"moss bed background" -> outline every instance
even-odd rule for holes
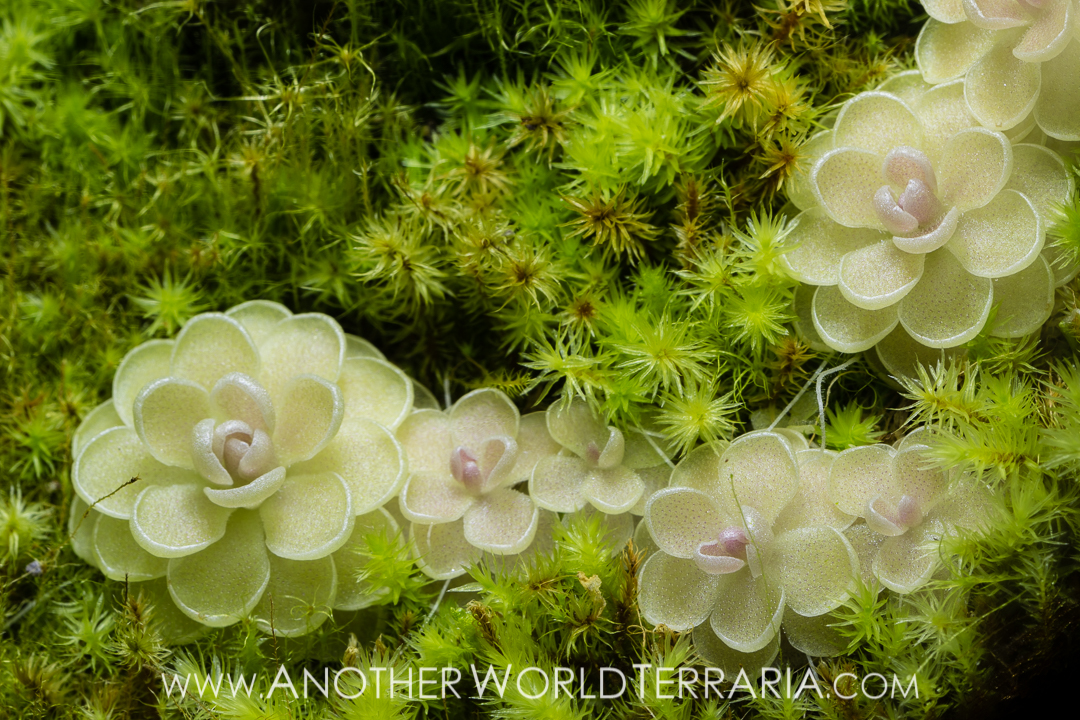
[[[787,405],[818,367],[846,360],[814,351],[792,331],[794,285],[777,262],[787,221],[783,185],[800,167],[800,146],[838,103],[913,65],[911,49],[925,15],[911,0],[779,0],[706,2],[563,0],[343,0],[339,2],[8,0],[0,5],[0,537],[0,716],[16,718],[513,718],[932,717],[986,713],[1000,701],[1054,691],[1044,673],[1069,667],[1080,621],[1076,474],[1080,463],[1080,375],[1072,368],[1080,335],[1080,283],[1061,288],[1054,315],[1039,337],[1008,341],[979,336],[964,359],[897,384],[861,358],[833,382],[826,402],[829,448],[894,440],[905,423],[947,431],[935,452],[942,463],[980,473],[996,492],[992,532],[951,541],[947,573],[912,595],[855,596],[836,615],[850,649],[816,666],[825,680],[844,672],[918,675],[919,698],[664,700],[649,692],[608,702],[518,695],[426,701],[365,695],[358,700],[165,697],[161,672],[258,673],[268,684],[279,667],[531,665],[595,668],[697,665],[689,638],[643,623],[634,601],[642,553],[630,547],[612,559],[595,522],[561,529],[556,553],[518,578],[482,566],[445,598],[392,543],[372,549],[372,578],[392,590],[380,606],[335,618],[295,641],[266,637],[245,621],[180,647],[165,643],[149,602],[76,559],[68,546],[70,439],[81,418],[109,395],[113,375],[127,350],[152,337],[171,337],[190,316],[259,297],[326,314],[373,343],[442,399],[485,385],[505,390],[528,412],[571,392],[588,398],[618,426],[655,421],[679,452],[744,431]],[[1068,256],[1080,258],[1080,207],[1065,208],[1051,235]],[[812,403],[793,415],[813,433],[818,411]],[[795,652],[782,652],[779,664],[806,664]]]

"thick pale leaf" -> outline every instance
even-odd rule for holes
[[[889,239],[884,240],[848,253],[841,260],[838,274],[840,291],[849,302],[862,309],[877,310],[893,305],[909,293],[922,276],[924,260],[923,255],[903,252]]]
[[[1073,176],[1068,170],[1062,158],[1055,152],[1041,145],[1029,144],[1013,145],[1013,171],[1005,187],[1023,193],[1034,205],[1045,226],[1053,220],[1055,206],[1067,202],[1075,188]]]
[[[547,411],[547,423],[549,432],[553,439],[579,457],[584,458],[595,464],[600,455],[606,452],[610,455],[620,454],[616,464],[621,460],[621,453],[614,446],[623,440],[621,434],[615,439],[610,428],[604,423],[603,418],[596,414],[583,399],[575,398],[568,402],[559,402],[550,406]],[[609,452],[609,443],[613,446]]]
[[[93,527],[93,548],[96,559],[96,564],[109,579],[120,581],[139,582],[165,576],[169,560],[151,554],[141,547],[132,536],[129,522],[101,515]]]
[[[497,489],[481,498],[466,510],[462,519],[465,537],[468,542],[484,551],[502,555],[519,553],[525,550],[535,537],[540,512],[529,496],[512,489]]]
[[[721,531],[739,520],[738,516],[725,515],[709,495],[699,490],[682,487],[672,487],[658,492],[649,499],[645,508],[644,520],[654,541],[661,550],[669,555],[684,559],[693,559],[700,544],[717,540]]]
[[[562,448],[550,435],[547,429],[546,412],[532,412],[521,417],[517,439],[517,455],[516,462],[510,474],[509,484],[530,480],[534,469],[542,459],[556,456]]]
[[[446,473],[450,471],[450,460],[454,447],[450,432],[450,422],[447,414],[436,410],[423,409],[415,411],[408,416],[396,432],[396,436],[406,454],[409,471],[413,473]]]
[[[487,439],[498,436],[517,438],[520,419],[519,411],[502,391],[486,388],[471,392],[459,399],[449,411],[451,437],[454,447],[462,446],[476,453]]]
[[[1039,65],[1043,82],[1034,110],[1035,117],[1041,129],[1050,137],[1065,141],[1080,141],[1080,83],[1070,82],[1065,79],[1080,77],[1080,39],[1074,39],[1054,58]]]
[[[88,443],[72,467],[72,484],[79,496],[89,505],[93,504],[96,511],[115,518],[126,519],[130,517],[136,498],[150,484],[172,479],[178,475],[175,469],[166,467],[152,457],[134,431],[123,425],[99,434]],[[136,478],[140,479],[130,484],[126,483]]]
[[[125,425],[132,427],[134,420],[133,406],[138,395],[146,387],[156,381],[169,376],[171,359],[174,345],[174,340],[151,340],[136,347],[124,357],[113,378],[113,400],[117,414]]]
[[[350,422],[344,422],[331,442],[312,459],[293,466],[290,471],[299,474],[336,473],[349,485],[353,512],[357,514],[369,513],[383,505],[400,492],[407,478],[407,465],[403,449],[392,433],[384,427],[372,421],[362,419]],[[444,466],[443,474],[449,469]]]
[[[278,492],[260,505],[259,512],[265,531],[267,548],[280,557],[297,560],[313,560],[330,554],[344,544],[352,531],[355,518],[352,511],[349,487],[339,475],[330,472],[308,475],[288,476]]]
[[[623,466],[617,466],[609,469],[595,468],[590,471],[581,486],[581,493],[594,507],[602,512],[612,514],[627,512],[638,504],[646,487],[636,471]]]
[[[960,221],[955,234],[946,246],[969,273],[980,277],[1001,278],[1015,274],[1029,266],[1038,258],[1044,244],[1045,228],[1032,203],[1021,193],[1011,190],[1003,190],[987,206],[966,213]]]
[[[572,512],[582,509],[588,502],[581,492],[582,487],[590,470],[589,466],[577,456],[567,453],[558,455],[545,457],[538,462],[529,481],[529,493],[539,507],[558,512]]]
[[[917,148],[921,146],[923,137],[921,125],[914,111],[894,94],[871,91],[860,93],[846,103],[841,110],[834,128],[834,147],[848,147],[862,149],[882,156],[894,148],[904,146]]]
[[[993,32],[979,28],[968,22],[946,24],[930,18],[923,27],[916,42],[915,58],[925,80],[933,84],[941,83],[961,77],[981,58],[991,49],[995,40]]]
[[[714,633],[709,622],[705,622],[695,627],[692,634],[695,650],[706,664],[720,670],[723,674],[720,679],[726,682],[734,683],[738,681],[740,673],[745,673],[745,677],[753,683],[755,679],[760,678],[764,668],[771,667],[780,650],[780,636],[776,635],[765,647],[752,653],[743,653],[731,648]],[[706,668],[705,677],[710,680],[717,679],[716,675],[710,673]]]
[[[714,609],[709,619],[713,632],[731,648],[744,653],[751,653],[762,649],[769,645],[779,633],[785,605],[784,591],[764,574],[754,580],[747,568],[735,573],[719,576],[719,596]]]
[[[241,420],[254,429],[260,429],[270,435],[274,433],[276,421],[274,408],[269,393],[250,376],[239,373],[229,373],[218,380],[211,391],[210,396],[215,418],[220,422],[231,420]]]
[[[903,449],[898,449],[893,456],[894,493],[901,496],[908,495],[917,501],[921,510],[925,514],[942,498],[948,487],[948,476],[946,472],[935,465],[933,459],[927,455],[928,447],[910,444]]]
[[[462,517],[466,511],[476,502],[476,497],[448,473],[413,473],[408,478],[400,496],[400,506],[403,514],[409,521],[427,524],[452,522]]]
[[[1040,64],[1021,61],[1015,57],[1008,43],[1002,43],[993,47],[971,67],[966,77],[965,96],[972,114],[986,127],[992,130],[1007,130],[1021,123],[1035,106],[1040,94],[1041,82]]]
[[[274,449],[281,464],[287,467],[294,463],[310,459],[328,445],[338,432],[344,418],[345,407],[341,392],[337,385],[315,375],[297,375],[289,382],[280,396],[278,423],[274,435]]]
[[[98,562],[94,552],[93,532],[98,520],[102,515],[91,508],[77,493],[72,499],[67,525],[67,532],[70,538],[72,549],[79,558],[96,567]]]
[[[459,520],[454,522],[430,525],[413,524],[410,533],[418,565],[423,572],[435,580],[444,580],[462,575],[468,567],[479,561],[483,554],[482,550],[474,546],[465,538],[463,522]]]
[[[973,209],[986,206],[1003,188],[1013,168],[1012,145],[1004,135],[982,128],[970,128],[960,131],[949,139],[944,148],[939,163],[939,195],[945,204],[965,213]]]
[[[934,86],[921,95],[913,106],[920,118],[925,132],[924,148],[929,158],[938,158],[949,140],[959,132],[978,125],[978,121],[970,112],[964,94],[964,80],[960,78],[949,82]]]
[[[819,335],[828,346],[841,352],[854,353],[869,349],[886,336],[896,327],[898,320],[896,305],[877,310],[866,310],[851,304],[836,287],[818,287],[814,295],[812,309],[814,326]]]
[[[1056,2],[1045,2],[1035,16],[1034,21],[1026,30],[1020,41],[1013,49],[1013,55],[1024,62],[1039,63],[1051,60],[1063,51],[1073,37],[1077,11],[1076,3],[1072,0],[1060,0]]]
[[[813,617],[802,616],[788,608],[783,619],[783,626],[787,639],[796,650],[814,657],[829,657],[839,655],[847,648],[848,642],[833,625],[841,622],[827,613]]]
[[[196,316],[187,322],[177,338],[172,354],[170,375],[195,382],[208,391],[225,375],[236,372],[254,377],[258,374],[260,363],[259,352],[254,342],[239,322],[222,313],[206,313]]]
[[[270,336],[278,323],[292,316],[291,312],[284,306],[275,302],[264,300],[253,300],[235,306],[224,313],[237,321],[243,326],[257,346],[261,346],[266,339]]]
[[[839,147],[825,155],[811,170],[811,182],[816,197],[830,218],[842,225],[849,227],[883,229],[874,204],[874,195],[884,183],[881,173],[883,154],[855,148]]]
[[[879,549],[873,563],[874,573],[885,586],[895,592],[903,594],[913,591],[924,584],[929,580],[937,566],[941,529],[936,523],[926,522],[899,536],[886,538]]]
[[[345,419],[367,419],[375,421],[392,430],[397,428],[411,412],[413,403],[413,384],[401,370],[383,360],[374,358],[350,358],[344,362],[338,384],[344,399]]]
[[[822,527],[807,527],[789,531],[778,536],[769,550],[780,583],[784,590],[787,607],[800,615],[809,616],[821,615],[836,608],[847,598],[859,569],[857,554],[843,534],[834,528]]]
[[[189,617],[210,627],[224,627],[235,623],[250,613],[257,604],[270,580],[270,564],[258,515],[249,511],[238,511],[231,516],[227,532],[223,538],[203,551],[189,556],[169,560],[168,583],[170,593],[177,607]]]
[[[678,632],[689,630],[707,619],[717,602],[720,582],[719,576],[709,575],[698,570],[693,561],[673,557],[660,551],[650,556],[640,571],[638,604],[643,616],[652,625],[662,624]]]
[[[150,553],[163,558],[175,558],[194,554],[218,541],[224,536],[229,518],[233,511],[219,506],[210,501],[203,492],[202,486],[197,484],[176,484],[172,485],[153,485],[143,490],[136,500],[130,522],[131,533],[137,543]]]
[[[826,215],[822,208],[814,207],[797,216],[795,226],[785,240],[785,246],[793,248],[781,255],[781,260],[795,279],[813,285],[833,285],[839,281],[839,267],[842,259],[849,253],[874,244],[890,236],[875,230],[863,228],[848,228],[838,224]]]
[[[894,468],[892,460],[893,450],[887,446],[881,444],[850,448],[840,453],[834,460],[830,471],[828,485],[828,495],[840,511],[853,516],[863,516],[868,502],[877,496],[892,491],[895,481]]]
[[[929,16],[943,23],[952,24],[962,22],[966,20],[966,15],[964,11],[962,0],[921,0],[923,7]]]
[[[351,334],[345,333],[346,345],[346,360],[356,358],[373,358],[382,360],[386,360],[385,356],[375,345],[363,338]]]
[[[258,628],[264,632],[282,637],[293,637],[307,634],[321,625],[330,617],[337,589],[337,573],[333,559],[329,556],[309,561],[299,561],[280,558],[272,554],[269,556],[271,569],[270,582],[253,612]]]
[[[155,382],[144,389],[134,401],[134,428],[152,455],[164,464],[187,469],[194,469],[191,450],[193,430],[198,423],[212,416],[208,392],[199,385],[189,380],[167,378]]]
[[[960,345],[975,337],[982,329],[989,315],[993,299],[992,281],[987,278],[976,277],[967,272],[948,250],[942,248],[927,257],[922,280],[900,303],[898,313],[900,322],[911,336],[929,347],[946,348]]]
[[[777,533],[787,530],[806,527],[829,527],[842,531],[851,525],[855,520],[854,516],[840,511],[828,496],[828,483],[831,469],[837,453],[831,451],[816,449],[807,449],[796,453],[799,469],[800,488],[799,493],[785,508],[776,522],[774,529]]]
[[[99,405],[84,418],[72,438],[72,457],[77,458],[86,445],[95,437],[106,430],[124,425],[123,421],[116,411],[113,399]]]
[[[224,508],[241,508],[254,509],[278,491],[286,479],[286,471],[284,467],[278,467],[256,478],[245,485],[225,489],[203,488],[203,492],[212,503]]]
[[[719,471],[722,484],[731,483],[729,492],[722,492],[717,499],[720,511],[725,515],[741,518],[745,507],[751,507],[761,514],[766,524],[771,525],[799,490],[798,467],[793,453],[788,443],[778,434],[766,432],[759,432],[737,438],[724,452],[719,463]]]
[[[339,325],[331,317],[321,314],[313,313],[292,316],[277,323],[260,347],[262,369],[258,378],[261,384],[270,394],[276,408],[281,412],[281,399],[290,381],[298,375],[315,375],[331,383],[337,383],[345,355],[345,336]]]
[[[994,280],[993,296],[996,309],[991,334],[998,337],[1012,338],[1025,336],[1038,330],[1049,318],[1054,308],[1054,275],[1045,258],[1040,256],[1030,266],[1016,274]]]

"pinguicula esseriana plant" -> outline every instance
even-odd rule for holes
[[[858,556],[842,531],[854,520],[827,505],[817,464],[832,457],[774,432],[760,431],[741,436],[722,451],[706,445],[689,454],[674,470],[669,487],[656,492],[646,503],[645,522],[658,551],[650,555],[641,570],[639,604],[646,620],[680,631],[694,630],[695,646],[705,659],[722,667],[741,664],[768,664],[779,650],[779,635],[786,610],[805,618],[816,618],[837,608],[849,595],[859,568]],[[801,483],[798,453],[812,453],[804,460],[812,477]]]
[[[1047,136],[1068,141],[1080,140],[1080,94],[1074,81],[1080,72],[1080,4],[1075,0],[924,0],[923,4],[931,18],[922,29],[916,44],[915,56],[925,81],[936,84],[962,78],[967,109],[984,126],[997,130],[1038,126]]]
[[[949,472],[935,466],[927,454],[928,433],[920,432],[898,442],[895,447],[880,444],[849,448],[835,458],[828,475],[828,497],[838,510],[859,517],[878,538],[872,564],[873,575],[886,587],[898,593],[910,593],[925,584],[940,566],[940,544],[946,536],[962,531],[984,531],[988,518],[989,492],[985,485],[967,474],[951,480]]]
[[[557,453],[540,458],[533,471],[529,481],[530,494],[539,506],[558,512],[574,512],[589,506],[607,515],[620,515],[631,511],[641,514],[648,494],[666,485],[670,473],[666,458],[658,447],[640,430],[623,431],[609,425],[581,398],[552,404],[546,412],[546,425],[552,439],[558,444]]]
[[[165,577],[172,600],[187,617],[217,628],[253,615],[261,628],[285,635],[305,634],[324,622],[332,608],[357,609],[378,589],[362,588],[354,571],[361,563],[355,555],[354,529],[393,524],[379,509],[399,491],[406,478],[404,455],[392,432],[413,408],[413,383],[398,369],[372,354],[365,341],[347,336],[333,318],[317,313],[296,315],[274,302],[250,301],[222,313],[203,313],[188,320],[175,340],[149,340],[127,354],[113,378],[113,398],[91,413],[74,436],[72,482],[81,502],[73,505],[72,523],[85,534],[76,548],[109,578],[133,583]]]
[[[810,171],[792,183],[788,194],[802,211],[787,239],[789,251],[781,257],[794,276],[808,285],[816,285],[809,314],[823,343],[842,352],[861,352],[875,346],[887,367],[903,367],[919,347],[945,349],[960,346],[981,333],[995,311],[989,333],[1010,339],[1036,331],[1051,314],[1056,276],[1043,254],[1049,208],[1072,194],[1073,181],[1058,155],[1037,145],[1013,145],[1005,135],[976,125],[963,109],[960,85],[931,87],[908,74],[878,91],[861,93],[842,106],[833,128],[812,138]]]
[[[527,550],[536,538],[542,512],[530,496],[513,487],[529,478],[538,460],[559,450],[548,434],[542,412],[521,417],[515,405],[503,392],[492,389],[480,389],[463,396],[447,410],[417,409],[401,424],[396,434],[408,457],[409,476],[400,494],[400,510],[411,523],[410,536],[421,569],[433,579],[448,579],[462,574],[487,552],[497,556],[515,556]]]

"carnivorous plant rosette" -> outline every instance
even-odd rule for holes
[[[959,102],[959,86],[930,87],[907,76],[894,92],[873,91],[859,94],[842,106],[833,129],[810,140],[811,167],[807,176],[790,189],[791,200],[801,209],[782,258],[795,279],[816,287],[809,314],[820,339],[831,348],[853,354],[876,346],[887,366],[899,364],[893,357],[914,347],[942,349],[963,345],[982,331],[996,306],[991,334],[1013,338],[1035,331],[1048,318],[1053,306],[1054,271],[1042,256],[1049,206],[1071,195],[1073,185],[1063,162],[1050,150],[1036,145],[1012,145],[1006,135],[976,126]]]
[[[922,29],[916,44],[916,59],[925,81],[936,84],[961,78],[968,110],[985,127],[1003,131],[1037,122],[1044,133],[1059,140],[1080,141],[1080,87],[1075,81],[1080,75],[1080,0],[922,0],[931,18]]]
[[[983,524],[988,506],[988,490],[970,476],[962,476],[952,483],[947,472],[929,463],[924,453],[929,449],[922,441],[926,437],[920,433],[900,441],[895,448],[881,444],[851,448],[837,455],[829,473],[828,495],[840,511],[864,518],[867,528],[881,537],[872,564],[873,573],[882,584],[897,593],[909,593],[926,583],[939,565],[939,546],[942,539],[959,528],[976,530]]]
[[[397,430],[408,459],[410,475],[399,497],[402,514],[413,523],[410,532],[422,570],[435,579],[447,579],[461,574],[486,552],[501,556],[516,555],[528,549],[536,534],[542,513],[530,497],[512,487],[528,478],[541,455],[558,451],[547,433],[542,412],[522,416],[506,394],[494,389],[480,389],[465,395],[446,411],[427,409],[414,411]]]
[[[669,487],[654,494],[646,504],[645,521],[658,550],[650,555],[641,571],[639,604],[647,621],[681,631],[693,629],[695,645],[706,660],[723,667],[733,655],[742,661],[768,663],[779,649],[779,633],[786,612],[812,619],[834,610],[847,598],[859,568],[856,553],[841,531],[853,521],[825,503],[820,465],[832,457],[778,433],[761,431],[739,437],[721,453],[708,446],[695,450],[676,467]],[[805,464],[807,479],[804,485],[799,478]]]
[[[569,401],[553,404],[546,412],[547,428],[558,452],[539,459],[529,481],[530,494],[539,506],[557,512],[577,512],[588,506],[608,516],[621,516],[629,512],[641,515],[648,495],[664,486],[670,476],[668,461],[640,430],[625,432],[609,425],[580,398]],[[627,516],[612,522],[625,522],[632,533],[632,520]]]
[[[394,524],[379,508],[400,490],[406,475],[403,453],[392,432],[412,409],[412,382],[361,339],[347,336],[333,319],[323,314],[294,314],[277,303],[253,300],[221,313],[205,313],[188,320],[175,340],[150,340],[128,353],[114,376],[113,397],[89,415],[75,435],[72,481],[80,500],[94,507],[84,522],[85,505],[75,503],[73,520],[88,541],[75,546],[110,578],[141,582],[165,576],[172,600],[185,615],[208,626],[226,626],[253,612],[261,627],[286,635],[304,633],[323,622],[330,608],[355,609],[367,602],[353,571],[360,562],[353,553],[362,533]]]

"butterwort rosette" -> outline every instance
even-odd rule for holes
[[[967,110],[984,126],[995,130],[1030,129],[1035,123],[1047,136],[1067,141],[1080,141],[1080,85],[1075,81],[1080,75],[1080,2],[1076,0],[922,0],[931,18],[920,33],[915,49],[916,59],[925,80],[935,84],[961,80]]]
[[[658,550],[650,555],[641,571],[639,604],[646,620],[680,631],[693,630],[696,649],[706,660],[721,668],[768,664],[779,650],[779,633],[792,617],[788,635],[819,654],[833,653],[816,640],[824,616],[847,599],[858,572],[858,556],[842,532],[854,519],[830,506],[823,488],[832,454],[809,448],[804,440],[798,441],[782,433],[763,431],[743,435],[722,451],[704,446],[689,454],[674,470],[669,487],[654,494],[646,504],[645,521]]]
[[[487,553],[497,556],[516,556],[531,548],[539,527],[547,539],[554,517],[538,508],[530,497],[513,486],[528,480],[538,459],[559,450],[547,431],[543,412],[521,416],[512,401],[502,391],[481,388],[462,397],[448,411],[425,409],[414,411],[398,429],[398,437],[408,456],[410,475],[400,495],[400,511],[412,523],[410,534],[421,567],[431,578],[446,579],[460,575]]]
[[[875,535],[872,570],[877,579],[888,588],[899,593],[908,593],[924,585],[940,565],[940,544],[945,537],[960,530],[977,530],[984,526],[989,506],[988,489],[972,477],[963,475],[951,481],[948,472],[933,464],[927,456],[926,432],[910,435],[894,447],[882,444],[850,448],[837,456],[829,471],[828,495],[838,510],[862,518],[868,531]]]
[[[642,514],[647,497],[666,484],[671,472],[668,461],[659,445],[640,430],[623,431],[610,425],[583,400],[577,398],[551,405],[546,412],[547,428],[558,452],[549,454],[539,460],[530,479],[530,493],[539,506],[561,513],[576,512],[588,508],[608,516],[610,522],[627,524],[632,532],[632,521],[627,513]]]
[[[74,436],[72,481],[79,499],[73,506],[72,523],[79,530],[75,549],[112,579],[139,582],[164,578],[169,596],[183,615],[207,626],[226,626],[252,614],[262,628],[286,635],[304,634],[323,622],[331,609],[356,609],[372,601],[374,590],[356,579],[364,560],[355,553],[367,532],[397,530],[395,522],[379,508],[398,493],[407,476],[404,455],[392,432],[413,408],[413,383],[365,341],[346,335],[336,321],[323,314],[294,314],[278,303],[252,300],[223,313],[205,313],[189,319],[175,340],[151,340],[128,352],[114,376],[113,397],[88,416]]]
[[[1075,187],[1063,160],[1048,148],[1032,144],[1014,145],[1005,134],[978,126],[966,108],[961,84],[932,87],[907,72],[876,91],[859,94],[843,105],[832,128],[809,141],[809,171],[794,180],[788,194],[801,211],[789,236],[783,260],[795,278],[816,289],[799,295],[810,305],[800,311],[820,341],[831,348],[852,353],[875,348],[891,371],[907,366],[911,358],[928,359],[966,343],[985,329],[1000,337],[1018,337],[1036,331],[1052,312],[1054,287],[1069,277],[1056,273],[1044,251],[1046,230],[1054,204],[1068,200]]]

